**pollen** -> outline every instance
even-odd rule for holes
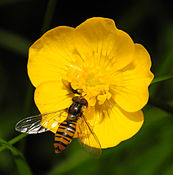
[[[82,96],[86,96],[85,97],[88,102],[89,106],[101,105],[104,104],[105,101],[110,99],[111,98],[111,94],[109,90],[110,80],[110,74],[106,69],[101,66],[95,66],[89,65],[81,67],[81,65],[71,65],[67,73],[67,75],[66,77],[68,82],[71,83],[73,89],[83,89]]]

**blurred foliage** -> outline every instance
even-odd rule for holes
[[[0,124],[0,174],[5,175],[28,175],[32,174],[41,175],[50,175],[87,174],[94,175],[99,174],[124,175],[128,174],[139,175],[173,175],[173,90],[173,68],[173,19],[171,1],[157,0],[139,0],[124,1],[115,3],[111,1],[76,1],[36,0],[0,0],[0,80],[1,84],[0,89],[0,105],[1,109]],[[99,16],[108,17],[114,19],[118,28],[124,30],[131,35],[135,42],[142,43],[150,53],[152,61],[152,70],[155,75],[155,79],[150,87],[150,99],[148,105],[144,108],[145,122],[139,133],[132,138],[121,143],[116,147],[104,150],[100,159],[94,159],[81,150],[80,146],[76,140],[73,141],[69,148],[59,155],[54,154],[53,144],[53,133],[48,133],[26,137],[26,134],[19,135],[14,129],[15,123],[26,115],[32,115],[38,112],[33,101],[33,88],[28,78],[26,69],[28,48],[39,36],[50,28],[61,25],[65,25],[74,27],[78,25],[86,19],[94,16]]]

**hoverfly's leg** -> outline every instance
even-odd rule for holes
[[[69,86],[71,90],[74,94],[82,95],[83,90],[79,88],[77,89],[73,89],[71,85],[71,83],[69,83]]]
[[[68,112],[68,108],[65,108],[64,111],[67,112]]]

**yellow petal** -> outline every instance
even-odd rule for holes
[[[119,69],[127,65],[131,60],[133,55],[134,49],[134,44],[128,34],[122,31],[117,29],[113,20],[107,18],[95,17],[87,20],[78,26],[75,30],[74,35],[74,39],[75,45],[84,62],[88,62],[90,65],[92,61],[95,66],[98,65],[102,65],[106,68],[115,64],[114,69]]]
[[[29,50],[28,69],[28,73],[31,81],[34,86],[36,87],[45,81],[54,80],[60,79],[66,72],[68,68],[71,64],[73,61],[75,57],[74,52],[74,46],[72,40],[72,33],[74,29],[70,27],[60,26],[62,27],[57,27],[47,32],[31,46]]]
[[[99,118],[101,119],[99,123],[94,123],[96,124],[92,127],[95,134],[100,142],[101,146],[101,148],[106,148],[113,147],[117,145],[121,142],[132,137],[133,136],[138,132],[142,125],[144,120],[143,113],[144,112],[140,111],[132,113],[127,112],[123,110],[116,105],[112,109],[112,110],[104,114],[100,112],[89,114],[93,116],[92,120],[89,120],[90,122],[91,123]],[[97,147],[97,145],[91,144],[95,142],[89,142],[90,146],[95,147]]]
[[[154,77],[150,70],[151,64],[150,56],[149,55],[147,51],[143,46],[139,44],[135,44],[135,53],[133,61],[128,65],[124,68],[114,73],[112,85],[111,84],[110,88],[112,91],[113,97],[116,103],[120,106],[125,110],[129,112],[135,112],[143,108],[146,104],[149,98],[148,87]]]
[[[72,101],[72,96],[73,96],[61,81],[49,81],[43,83],[39,86],[36,88],[35,93],[34,99],[36,104],[38,108],[41,113],[47,113],[52,112],[63,109],[67,108],[71,105]]]

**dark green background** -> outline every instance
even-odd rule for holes
[[[76,175],[85,174],[95,175],[99,174],[124,175],[173,175],[173,169],[173,82],[171,78],[173,74],[173,13],[171,1],[159,0],[155,0],[109,1],[111,0],[99,1],[51,0],[49,2],[45,0],[0,0],[0,175],[28,175],[32,174],[39,175],[72,174]],[[149,51],[152,61],[152,71],[158,79],[154,80],[169,78],[169,80],[153,83],[150,87],[150,101],[144,109],[145,118],[145,122],[141,130],[132,138],[123,142],[116,147],[104,150],[100,159],[95,159],[88,156],[80,147],[77,141],[73,141],[69,148],[62,153],[57,155],[54,153],[53,142],[53,133],[47,133],[23,137],[20,141],[10,140],[19,135],[14,129],[16,122],[26,116],[33,115],[38,113],[33,101],[33,88],[28,78],[26,70],[28,49],[33,42],[38,39],[40,35],[49,29],[57,26],[64,25],[75,27],[88,18],[96,16],[106,17],[114,19],[117,27],[127,32],[135,42],[141,43]]]

